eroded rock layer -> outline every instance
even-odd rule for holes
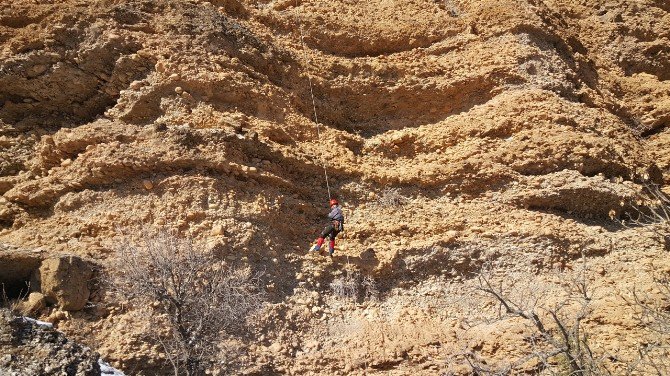
[[[327,328],[361,319],[360,308],[303,317],[294,296],[304,289],[326,295],[329,283],[347,267],[379,279],[380,289],[400,311],[416,304],[411,297],[431,284],[452,282],[494,259],[511,269],[535,269],[540,276],[586,255],[597,265],[618,265],[617,272],[598,274],[593,283],[616,292],[640,260],[657,260],[652,239],[637,239],[613,223],[643,184],[670,182],[670,9],[665,1],[471,0],[345,0],[69,1],[55,2],[7,1],[0,10],[0,241],[21,247],[46,249],[55,256],[75,254],[103,267],[120,234],[138,234],[141,228],[171,228],[200,240],[227,259],[264,271],[275,312],[297,312],[262,330],[263,339],[249,348],[249,370],[297,374],[370,372],[431,373],[451,367],[441,359],[467,341],[449,312],[434,316],[427,307],[393,316],[400,334],[414,324],[427,327],[410,340],[375,338],[380,329],[372,324],[342,343]],[[142,346],[139,333],[118,332],[129,323],[124,309],[99,309],[80,314],[87,324],[70,326],[97,333],[100,352],[123,368],[157,370],[158,347]],[[348,226],[332,264],[304,257],[306,246],[321,227],[327,193],[321,161],[326,161],[333,193],[343,202]],[[616,322],[625,312],[612,302],[603,321],[611,334],[629,323]],[[302,346],[310,341],[339,344],[333,352],[326,346]],[[498,359],[516,351],[506,344],[497,353]],[[320,124],[320,139],[313,116],[311,92]],[[103,297],[93,292],[90,299],[103,306]],[[386,340],[399,348],[380,351]],[[623,343],[621,347],[633,354],[634,343]]]

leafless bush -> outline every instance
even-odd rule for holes
[[[666,250],[670,251],[670,198],[661,190],[659,185],[650,183],[643,186],[642,192],[635,192],[635,197],[629,204],[629,211],[626,218],[620,221],[625,227],[642,227],[653,232],[661,244],[663,244]]]
[[[661,274],[654,277],[656,294],[652,294],[634,289],[628,303],[637,308],[637,317],[642,327],[647,328],[652,339],[640,347],[638,360],[630,365],[629,372],[634,371],[661,375],[670,374],[670,277],[666,274]],[[631,228],[641,228],[654,234],[659,243],[663,245],[666,251],[670,251],[670,197],[662,191],[659,185],[650,183],[643,186],[642,192],[635,192],[635,197],[628,205],[630,209],[626,218],[620,221],[624,226]]]
[[[494,368],[484,362],[476,352],[466,351],[460,354],[475,374],[492,375],[508,374],[524,366],[528,367],[530,361],[535,361],[537,372],[546,371],[552,374],[581,375],[607,375],[611,373],[604,367],[603,359],[594,354],[589,343],[588,335],[582,326],[582,321],[589,315],[592,294],[587,282],[585,267],[577,273],[570,275],[563,273],[560,277],[564,282],[564,293],[560,299],[549,299],[549,291],[539,284],[529,279],[520,280],[509,274],[502,281],[494,282],[493,271],[487,267],[478,275],[475,290],[490,297],[498,304],[499,318],[522,318],[533,332],[529,340],[532,351],[525,356],[501,367]]]
[[[635,303],[640,309],[640,319],[648,328],[654,332],[665,336],[670,334],[670,277],[667,275],[659,275],[654,278],[657,292],[656,298],[652,297],[647,293],[642,293],[633,289],[633,298]]]
[[[140,245],[127,242],[118,245],[118,261],[109,272],[109,278],[113,289],[136,305],[149,308],[153,313],[147,318],[155,329],[152,333],[157,341],[163,346],[175,374],[203,375],[206,368],[218,354],[217,344],[226,335],[232,335],[245,326],[249,317],[261,307],[264,297],[259,281],[259,275],[253,275],[249,269],[239,269],[229,267],[195,244],[189,239],[182,239],[164,230],[156,235],[145,235]]]
[[[352,272],[347,269],[346,274],[336,279],[331,282],[330,287],[332,291],[335,296],[342,299],[355,301],[358,297],[358,292],[359,284],[358,277],[357,273]]]
[[[370,276],[364,276],[361,282],[361,285],[363,289],[364,295],[365,300],[373,301],[377,301],[379,298],[379,292],[376,281]]]
[[[661,375],[670,375],[670,277],[664,274],[655,277],[655,294],[639,291],[635,288],[632,292],[632,299],[627,302],[637,309],[637,318],[643,328],[648,329],[651,340],[639,348],[639,359],[629,367],[630,374],[634,370],[640,372]]]
[[[401,194],[399,188],[387,188],[382,191],[376,202],[378,206],[385,207],[397,207],[405,205],[409,200],[409,199]]]
[[[339,299],[353,301],[357,301],[361,298],[367,301],[374,301],[378,300],[379,294],[378,288],[375,280],[370,276],[361,276],[359,272],[351,271],[348,267],[345,274],[336,279],[331,282],[330,287],[333,295]]]
[[[461,13],[457,5],[451,0],[444,0],[442,1],[442,5],[441,7],[447,11],[451,17],[458,17]]]

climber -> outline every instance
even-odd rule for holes
[[[329,256],[332,256],[334,252],[335,242],[335,238],[339,232],[343,231],[344,218],[339,203],[336,199],[331,199],[329,203],[331,210],[328,216],[330,222],[321,233],[314,246],[310,251],[316,252],[319,251],[324,242],[325,238],[329,236]]]

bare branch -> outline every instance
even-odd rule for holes
[[[528,355],[510,364],[510,370],[529,371],[521,368],[534,358],[538,362],[536,371],[543,371],[552,374],[565,374],[565,370],[572,375],[589,375],[593,376],[610,374],[601,360],[594,355],[588,343],[588,337],[581,325],[581,321],[587,317],[592,296],[586,275],[586,262],[584,268],[575,275],[563,273],[558,280],[567,281],[565,297],[558,297],[559,301],[551,306],[545,296],[536,294],[543,289],[537,287],[537,282],[530,282],[528,276],[515,276],[505,273],[508,286],[504,287],[502,283],[498,285],[493,282],[491,270],[484,268],[477,276],[478,285],[476,289],[490,296],[504,308],[507,314],[526,320],[536,335],[530,337],[531,350]],[[474,373],[481,373],[483,369],[476,361],[476,356],[466,357]],[[510,289],[523,289],[523,291],[515,291]],[[518,281],[526,281],[525,286]]]
[[[629,228],[635,228],[642,227],[656,234],[660,243],[664,246],[666,250],[670,251],[670,198],[661,189],[657,184],[650,183],[644,185],[641,192],[634,192],[632,200],[627,204],[628,212],[625,219],[618,220],[622,225]]]
[[[117,262],[108,272],[111,288],[137,305],[150,308],[154,313],[147,318],[156,330],[152,331],[158,343],[162,345],[176,374],[201,375],[219,352],[217,344],[224,335],[235,335],[239,329],[243,329],[255,312],[259,310],[264,300],[264,293],[260,287],[260,274],[252,274],[249,269],[239,269],[230,267],[197,245],[190,239],[182,239],[169,232],[162,231],[157,234],[144,234],[142,242],[138,244],[126,241],[118,245]]]

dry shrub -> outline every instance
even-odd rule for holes
[[[473,294],[482,294],[483,299],[487,297],[498,306],[497,320],[521,319],[526,323],[531,333],[528,339],[531,349],[529,353],[503,366],[494,367],[476,351],[464,351],[459,355],[464,363],[469,365],[474,374],[485,375],[504,375],[527,371],[527,367],[532,366],[537,373],[594,376],[611,374],[605,366],[606,355],[600,356],[593,352],[590,345],[589,337],[582,324],[591,312],[592,292],[588,284],[586,264],[578,271],[571,273],[562,273],[558,276],[562,283],[563,292],[559,294],[554,291],[555,287],[540,283],[529,275],[510,273],[500,273],[488,263],[476,277]],[[503,278],[495,275],[502,274]]]
[[[248,268],[242,269],[230,267],[196,244],[190,239],[182,239],[166,231],[162,231],[155,235],[144,235],[141,243],[124,242],[118,245],[117,253],[118,261],[109,271],[109,278],[113,289],[135,305],[153,310],[147,319],[154,328],[152,334],[163,347],[175,374],[202,375],[219,354],[218,345],[226,335],[235,335],[249,323],[249,319],[258,311],[264,300],[264,293],[260,287],[259,275],[253,275]]]
[[[378,206],[385,207],[397,207],[402,206],[408,203],[409,199],[401,194],[399,188],[387,188],[382,191],[376,202]]]
[[[654,294],[644,291],[633,289],[632,298],[628,299],[628,303],[636,308],[637,316],[641,327],[645,328],[648,332],[650,340],[639,346],[637,361],[629,365],[629,373],[665,375],[670,374],[670,277],[663,271],[654,276],[655,283]],[[629,201],[627,206],[628,210],[619,222],[626,227],[634,228],[653,233],[657,242],[664,247],[665,251],[670,251],[670,197],[662,191],[659,185],[651,183],[644,184],[641,191],[633,193],[634,199]]]
[[[365,300],[371,301],[375,301],[379,300],[379,290],[376,281],[370,276],[364,276],[361,282],[361,285],[363,289],[364,296],[363,296]]]
[[[440,8],[441,8],[447,11],[451,17],[458,17],[462,14],[457,4],[453,3],[455,2],[451,0],[442,0],[438,2]]]
[[[627,299],[629,304],[636,308],[636,315],[641,327],[648,331],[650,340],[638,347],[638,359],[627,367],[630,373],[652,374],[663,375],[670,374],[670,277],[665,272],[658,272],[654,277],[654,293],[633,289],[631,298]],[[653,233],[657,242],[663,246],[666,251],[670,251],[670,197],[662,191],[660,185],[649,183],[643,186],[641,191],[633,194],[635,198],[628,203],[629,210],[624,219],[620,221],[625,227],[636,228]]]
[[[8,292],[4,283],[0,285],[0,308],[4,308],[10,310],[13,314],[22,315],[25,313],[21,308],[23,300],[26,300],[30,293],[30,283],[26,282],[24,286],[19,287],[19,291],[17,296],[10,297]],[[18,288],[14,285],[13,288],[15,290]]]
[[[356,302],[361,298],[367,301],[377,301],[379,298],[379,293],[376,281],[370,276],[361,276],[360,273],[347,269],[345,274],[333,280],[330,285],[331,290],[334,296],[341,300]]]
[[[665,250],[670,251],[670,198],[661,190],[659,185],[650,183],[643,186],[641,191],[633,193],[634,199],[629,202],[627,206],[629,210],[625,214],[625,218],[619,222],[626,227],[641,228],[653,232],[656,236],[657,241],[665,247]]]
[[[631,294],[633,298],[627,302],[636,308],[636,317],[642,327],[648,332],[650,340],[640,346],[638,352],[638,360],[629,366],[629,373],[634,373],[664,375],[670,375],[670,277],[663,272],[653,278],[655,279],[654,293],[634,289]]]
[[[347,269],[346,274],[338,278],[337,278],[330,283],[330,287],[334,295],[338,298],[346,300],[350,300],[354,301],[358,299],[359,284],[358,277],[357,273],[352,272]]]

